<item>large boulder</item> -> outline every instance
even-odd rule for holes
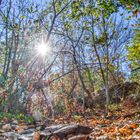
[[[110,103],[117,103],[115,104],[119,103],[127,98],[135,96],[139,97],[140,93],[137,93],[140,91],[139,88],[140,90],[140,85],[138,83],[134,82],[124,82],[126,83],[121,83],[113,86],[109,88],[109,93]],[[105,90],[99,90],[96,95],[95,95],[93,100],[87,98],[89,97],[86,97],[85,100],[85,106],[88,108],[93,108],[98,106],[102,108],[105,107],[106,101],[106,97]]]

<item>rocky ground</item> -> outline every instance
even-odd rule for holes
[[[101,110],[96,112],[96,115],[89,116],[85,115],[77,116],[78,115],[73,116],[65,117],[64,118],[60,117],[55,118],[55,120],[43,122],[39,122],[35,124],[29,124],[15,120],[7,120],[5,117],[2,121],[1,119],[0,128],[0,140],[54,140],[140,140],[140,114],[139,107],[129,107],[125,107],[120,110],[116,110],[114,114],[114,112],[110,112],[110,113],[105,119],[104,115]]]
[[[116,96],[114,96],[114,89],[118,89],[120,94],[117,99],[120,103],[112,104],[109,109],[109,115],[105,116],[104,108],[105,100],[104,94],[99,94],[95,98],[94,104],[88,100],[86,101],[90,108],[92,105],[92,109],[88,109],[84,112],[78,113],[81,115],[72,114],[70,113],[63,116],[57,116],[54,120],[50,120],[46,118],[45,121],[39,122],[30,123],[26,123],[22,120],[12,119],[5,117],[0,119],[0,140],[140,140],[140,100],[138,92],[134,92],[139,85],[136,83],[127,83],[114,87],[109,90],[110,96],[112,102],[116,101]],[[101,91],[101,93],[103,92],[105,91]],[[124,99],[123,101],[120,99]]]

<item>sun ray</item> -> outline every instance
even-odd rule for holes
[[[41,54],[39,55],[44,56],[50,52],[50,48],[47,42],[46,45],[43,40],[40,45],[39,43],[38,47],[37,45],[37,50],[38,54]]]

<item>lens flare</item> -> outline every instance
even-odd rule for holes
[[[50,52],[50,48],[48,44],[45,44],[42,40],[41,44],[38,45],[37,50],[38,54],[42,55],[40,56],[45,56],[46,55]]]

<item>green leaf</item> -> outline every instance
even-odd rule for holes
[[[0,78],[0,84],[6,83],[4,82],[6,81],[3,75],[1,75]]]
[[[2,19],[5,23],[7,21],[7,17],[3,16]]]
[[[25,19],[27,17],[24,15],[20,17],[23,19]]]

